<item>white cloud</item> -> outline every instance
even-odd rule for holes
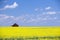
[[[19,5],[15,2],[11,5],[6,5],[5,8],[15,8]]]
[[[19,5],[15,2],[11,5],[5,5],[3,9],[2,7],[0,10],[3,10],[13,8],[15,8]]]
[[[44,9],[48,10],[52,8],[51,7],[47,7]]]

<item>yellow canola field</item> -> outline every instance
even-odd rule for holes
[[[0,37],[14,37],[25,36],[23,37],[28,36],[60,36],[60,27],[0,27]]]

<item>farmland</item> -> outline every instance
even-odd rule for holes
[[[58,26],[46,26],[48,27],[44,26],[34,26],[36,27],[32,26],[26,26],[14,27],[10,27],[12,26],[7,27],[3,26],[5,27],[0,27],[0,38],[8,38],[15,37],[13,38],[22,37],[28,37],[26,38],[30,37],[34,38],[35,37],[60,37],[60,27]]]

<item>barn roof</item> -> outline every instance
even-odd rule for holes
[[[14,27],[15,25],[15,27],[20,25],[16,24],[15,22],[12,26]]]

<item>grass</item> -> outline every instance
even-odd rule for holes
[[[21,37],[19,36],[23,37],[21,36],[26,37],[30,36],[28,37],[37,36],[42,36],[40,37],[45,36],[60,36],[60,27],[58,26],[47,26],[49,27],[45,26],[34,26],[36,27],[32,26],[26,26],[14,27],[10,27],[12,26],[8,27],[4,26],[5,27],[0,27],[0,37],[4,37],[2,38],[9,37],[7,38],[12,37]]]

